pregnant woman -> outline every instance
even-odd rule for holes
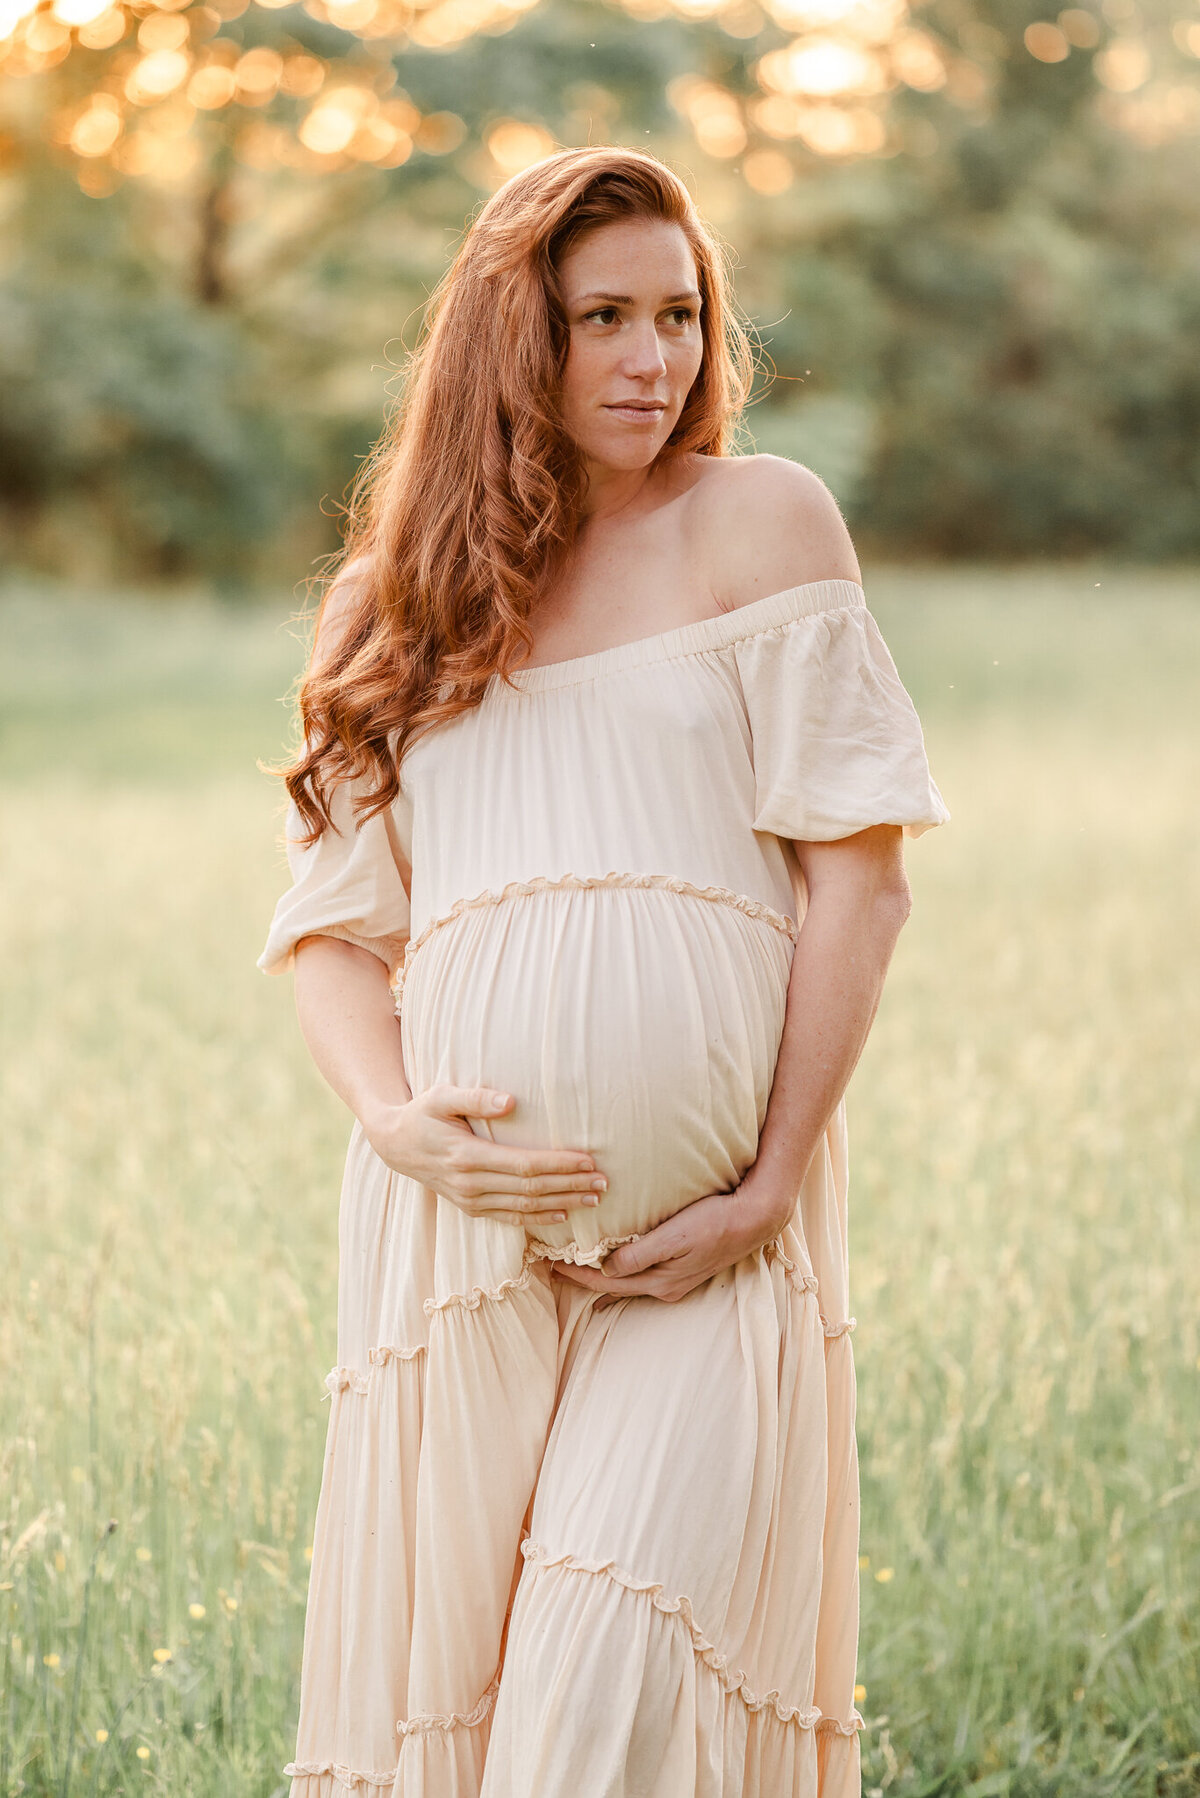
[[[776,457],[726,455],[748,377],[719,254],[678,179],[651,156],[609,148],[561,152],[509,181],[480,212],[440,290],[395,423],[364,475],[301,693],[305,746],[288,772],[291,888],[278,905],[261,966],[294,969],[301,1027],[320,1071],[356,1115],[341,1198],[338,1351],[311,1567],[293,1798],[850,1798],[860,1790],[856,1681],[858,1517],[842,1093],[865,1040],[908,899],[900,841],[945,819],[912,706],[866,606],[855,556],[835,504],[815,476]]]

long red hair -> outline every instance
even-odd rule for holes
[[[749,390],[753,364],[749,341],[732,308],[723,254],[677,175],[651,155],[614,146],[562,150],[509,180],[481,209],[427,308],[421,340],[409,362],[399,405],[354,483],[342,549],[329,570],[317,622],[321,642],[299,686],[304,747],[282,773],[313,841],[328,827],[330,791],[345,779],[361,783],[354,807],[365,818],[396,800],[402,754],[415,733],[477,705],[494,673],[506,677],[520,646],[532,649],[529,614],[574,541],[584,484],[581,457],[560,420],[559,393],[569,336],[556,273],[560,258],[584,231],[632,216],[663,220],[684,230],[698,268],[703,352],[701,368],[661,459],[689,453],[724,455]],[[321,634],[322,619],[336,594],[337,624]]]

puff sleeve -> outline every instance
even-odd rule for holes
[[[737,662],[751,729],[755,776],[755,829],[798,841],[831,841],[879,824],[899,825],[913,837],[949,819],[949,813],[931,776],[918,716],[857,582],[823,582],[813,595],[814,607],[772,629],[746,637],[736,645]]]
[[[258,966],[269,975],[283,973],[291,966],[296,943],[306,935],[332,936],[368,949],[387,965],[390,974],[402,958],[410,927],[408,864],[401,838],[399,806],[390,807],[359,824],[352,809],[353,788],[344,782],[334,790],[331,803],[332,823],[311,846],[298,841],[304,827],[294,803],[289,808],[285,830],[292,886],[279,900]]]

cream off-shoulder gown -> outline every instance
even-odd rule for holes
[[[551,1273],[556,1260],[590,1263],[703,1195],[731,1191],[753,1161],[772,1083],[797,928],[787,840],[831,841],[883,822],[920,834],[949,815],[929,774],[919,721],[857,583],[829,579],[777,592],[724,615],[491,682],[481,706],[418,738],[403,761],[401,799],[355,831],[347,788],[338,790],[335,831],[289,854],[295,884],[279,903],[260,966],[283,971],[300,936],[325,933],[366,947],[393,970],[406,1074],[416,1094],[441,1081],[512,1091],[516,1107],[488,1128],[503,1142],[587,1149],[610,1180],[599,1208],[531,1229],[481,1220],[381,1163],[355,1125],[341,1193],[338,1352],[310,1574],[293,1798],[817,1798],[850,1798],[861,1790],[856,1707],[858,1488],[848,1290],[846,1138],[839,1106],[780,1237],[671,1305],[646,1296],[607,1303]]]

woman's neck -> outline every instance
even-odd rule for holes
[[[589,461],[587,465],[587,488],[581,505],[581,515],[584,519],[602,521],[631,506],[645,490],[653,475],[653,464],[633,470],[616,469]]]

